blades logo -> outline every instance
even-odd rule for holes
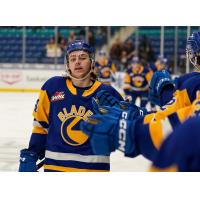
[[[57,92],[59,91],[55,92],[55,93],[51,98],[51,102],[53,102],[63,100],[65,95],[64,92]]]

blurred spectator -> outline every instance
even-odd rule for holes
[[[58,45],[61,49],[62,53],[64,53],[66,49],[67,44],[65,39],[63,37]]]
[[[155,60],[154,57],[154,53],[152,49],[151,44],[149,40],[146,36],[147,35],[142,35],[144,36],[141,36],[139,45],[138,50],[139,57],[143,65],[145,65],[149,62],[151,62]]]
[[[112,61],[116,64],[117,68],[118,72],[119,71],[121,70],[120,63],[122,48],[122,44],[120,40],[120,38],[117,38],[115,42],[115,44],[114,42],[110,50],[110,57]]]
[[[186,66],[185,68],[186,64],[186,55],[185,54],[181,54],[178,59],[178,72],[181,73],[186,73]]]
[[[69,34],[68,41],[68,43],[72,43],[76,38],[75,34],[72,30]]]
[[[58,31],[56,36],[57,38],[57,43],[60,44],[61,44],[61,41],[65,40],[66,43],[66,40],[65,39],[59,31]]]
[[[134,50],[134,45],[132,39],[128,39],[124,44],[123,47],[123,51],[124,49],[127,53],[127,55],[132,54],[133,54]],[[131,58],[134,56],[132,55],[128,56]]]
[[[81,27],[78,29],[80,29],[79,33],[78,33],[80,41],[81,40],[85,40],[85,27]]]
[[[95,46],[95,39],[93,31],[90,30],[88,33],[88,42],[90,46]]]
[[[124,43],[122,47],[121,58],[121,63],[124,70],[125,68],[129,63],[135,55],[134,47],[132,39],[127,40],[125,43]]]
[[[120,58],[121,66],[122,70],[124,70],[128,64],[127,53],[124,49],[121,53],[121,60]]]
[[[46,57],[54,58],[55,57],[60,57],[62,56],[62,52],[61,48],[57,45],[56,45],[54,37],[53,39],[52,37],[48,43],[47,43],[45,47],[46,49]]]

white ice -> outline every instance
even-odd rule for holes
[[[32,111],[34,107],[38,94],[36,93],[12,93],[0,92],[0,120],[1,124],[0,133],[0,172],[6,171],[9,172],[18,170],[19,158],[19,153],[20,149],[27,147],[31,133],[32,129]],[[146,159],[141,156],[134,158],[127,158],[123,157],[122,152],[117,151],[111,155],[111,171],[122,171],[120,172],[129,171],[144,171],[148,170],[149,163]]]

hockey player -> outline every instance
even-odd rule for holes
[[[125,72],[124,85],[124,92],[126,96],[131,96],[133,104],[135,104],[135,102],[138,96],[140,98],[141,102],[140,106],[143,107],[145,107],[148,101],[149,82],[152,75],[152,73],[145,67],[141,65],[138,57],[134,57],[131,62],[131,67]]]
[[[115,77],[116,67],[114,63],[112,63],[112,61],[107,58],[106,53],[105,51],[99,51],[98,54],[98,58],[95,64],[95,68],[98,75],[98,80],[103,83],[106,84],[110,85],[113,81],[114,79],[115,81]]]
[[[108,144],[104,143],[108,152],[112,152],[116,147],[124,151],[126,156],[134,157],[140,153],[149,159],[152,160],[160,146],[166,135],[172,132],[173,128],[183,122],[187,118],[193,114],[192,110],[199,110],[199,104],[195,100],[199,101],[199,94],[196,92],[200,90],[200,85],[199,83],[200,79],[199,72],[194,72],[183,76],[178,79],[176,85],[177,90],[175,91],[174,96],[168,104],[162,108],[162,110],[142,117],[140,113],[144,113],[144,109],[129,105],[128,109],[124,110],[119,109],[123,106],[118,107],[114,106],[113,108],[107,107],[101,110],[99,115],[93,117],[87,126],[83,122],[82,130],[89,135],[93,135],[92,140],[95,141],[95,133],[102,140],[101,143],[105,142],[105,137]],[[195,33],[187,40],[187,54],[192,63],[197,67],[200,66],[199,56],[200,50],[200,33]],[[154,86],[157,95],[160,91],[164,92],[163,96],[172,95],[169,93],[175,89],[170,87],[174,85],[164,72],[160,72],[162,76],[157,76],[155,87]],[[111,104],[116,105],[113,99],[108,101],[113,103]],[[104,129],[99,130],[103,125]],[[181,79],[183,83],[179,85]],[[93,142],[93,148],[96,148],[94,144]],[[99,149],[95,149],[96,153]],[[103,151],[102,147],[101,151]]]
[[[149,68],[154,72],[164,70],[164,69],[167,70],[167,58],[163,57],[164,56],[159,55],[156,60],[154,64],[149,64]]]
[[[93,98],[98,91],[105,90],[120,100],[122,100],[122,98],[115,89],[110,86],[103,84],[96,80],[96,74],[94,73],[95,61],[93,48],[83,41],[77,40],[70,44],[67,49],[65,58],[66,62],[66,75],[62,77],[59,76],[53,77],[46,81],[42,87],[40,92],[39,99],[37,100],[33,114],[34,118],[33,129],[28,149],[21,150],[20,155],[20,163],[19,170],[20,172],[33,171],[37,171],[37,167],[36,162],[44,158],[44,171],[64,171],[69,172],[74,171],[78,172],[91,171],[109,171],[110,167],[109,155],[95,155],[91,147],[88,136],[83,133],[80,129],[80,123],[82,120],[86,121],[89,116],[93,115],[94,111],[91,103]]]
[[[195,66],[196,70],[196,71],[183,75],[177,78],[173,81],[171,79],[169,73],[165,70],[155,72],[150,83],[150,93],[149,93],[151,100],[155,102],[155,104],[162,106],[167,104],[173,97],[175,98],[179,97],[182,101],[181,106],[185,105],[186,106],[190,104],[194,99],[196,95],[195,91],[198,90],[199,86],[200,76],[199,77],[200,55],[199,57],[200,49],[200,32],[195,32],[188,38],[187,42],[186,51],[187,56],[191,63]]]

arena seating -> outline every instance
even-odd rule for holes
[[[44,63],[46,64],[53,63],[56,61],[52,58],[46,57],[46,51],[45,46],[48,42],[50,38],[54,36],[55,27],[51,26],[45,27],[40,27],[34,26],[36,27],[26,27],[26,36],[25,40],[26,44],[25,51],[25,63]],[[0,27],[0,63],[21,63],[22,61],[23,31],[23,27]],[[69,35],[69,33],[73,31],[78,38],[84,37],[85,28],[80,26],[72,27],[67,27],[61,26],[63,27],[58,27],[60,32],[63,37],[67,39]],[[99,27],[92,26],[91,29],[94,34],[96,47],[103,45],[106,41],[106,34],[98,34]],[[121,27],[114,27],[110,30],[112,34]],[[63,57],[57,59],[57,63],[63,63]]]
[[[149,40],[153,49],[155,55],[159,55],[160,51],[160,26],[143,26],[139,27],[139,36],[146,36]],[[175,42],[174,38],[175,32],[175,27],[171,26],[165,26],[164,43],[164,56],[168,58],[170,60],[172,60],[174,55],[174,48]],[[183,26],[179,26],[178,29],[178,56],[180,56],[183,54],[185,54],[185,49],[187,34],[187,27]],[[191,27],[191,32],[194,31],[198,30],[198,27]],[[134,41],[135,39],[135,33],[133,33],[130,38]],[[141,37],[139,37],[140,39],[141,42]]]

